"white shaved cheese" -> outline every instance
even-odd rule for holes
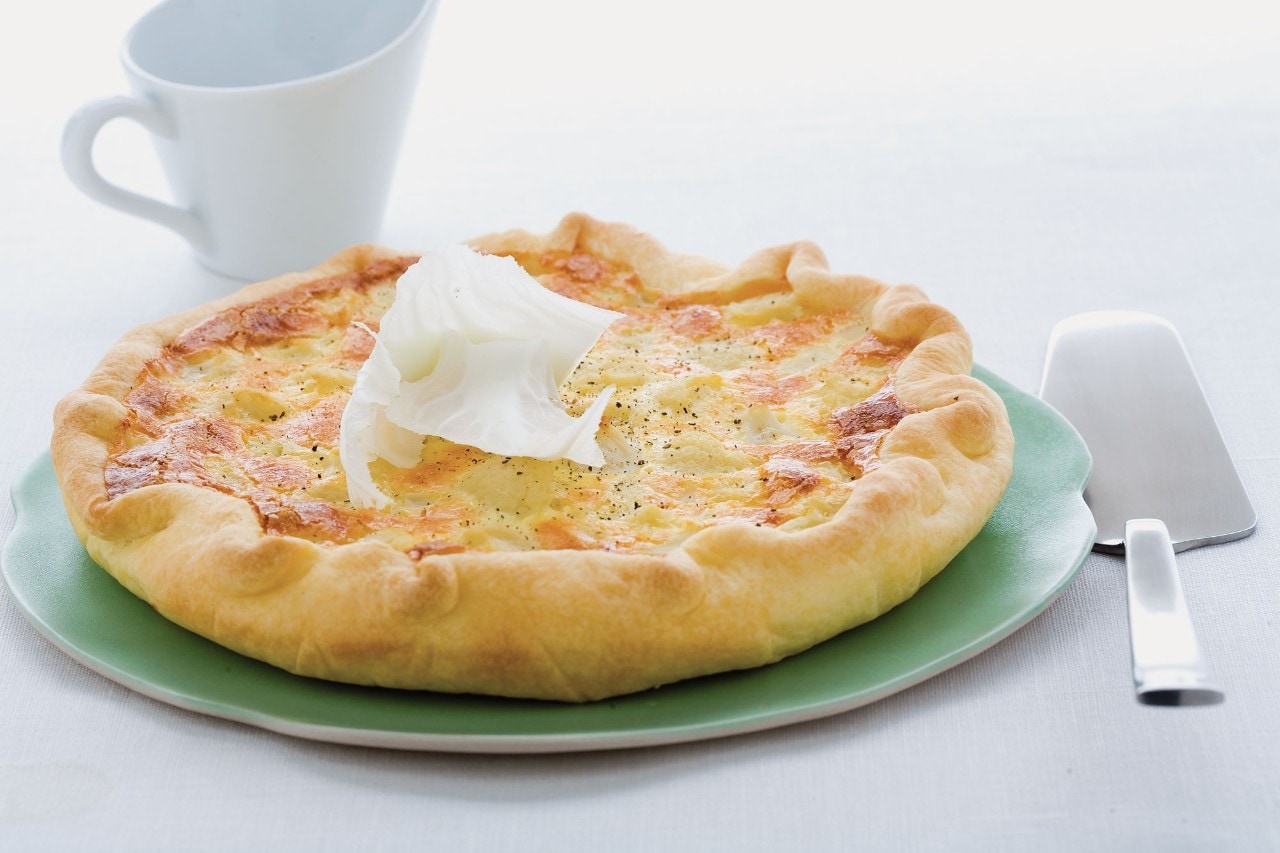
[[[339,449],[353,505],[383,507],[391,501],[374,484],[368,466],[378,457],[405,468],[418,462],[423,436],[433,435],[500,455],[569,460],[586,465],[601,465],[605,461],[595,435],[613,387],[606,388],[579,418],[566,413],[558,389],[601,335],[620,314],[573,300],[545,289],[510,258],[482,255],[462,245],[425,255],[398,279],[394,301],[382,319],[371,355],[360,370],[342,418]]]

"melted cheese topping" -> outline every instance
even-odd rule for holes
[[[853,480],[875,465],[880,438],[907,413],[892,391],[892,371],[907,349],[868,333],[865,319],[851,314],[809,314],[782,280],[741,300],[712,304],[675,298],[647,287],[632,270],[590,254],[577,252],[515,258],[545,286],[566,296],[622,313],[560,389],[567,412],[577,417],[609,384],[617,387],[597,434],[606,459],[603,467],[496,455],[435,437],[425,440],[419,464],[401,469],[379,459],[370,468],[375,483],[394,502],[383,510],[352,507],[337,454],[339,419],[373,339],[357,323],[376,329],[394,294],[396,280],[415,258],[378,262],[359,272],[314,282],[267,300],[223,312],[181,335],[144,369],[125,401],[132,413],[105,473],[110,496],[160,482],[185,482],[240,497],[256,508],[266,531],[337,544],[375,536],[414,556],[468,550],[583,548],[634,551],[669,549],[708,525],[738,522],[792,529],[825,522],[844,503]]]

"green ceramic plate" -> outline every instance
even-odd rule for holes
[[[1081,496],[1091,463],[1076,431],[1047,406],[984,371],[974,371],[1001,394],[1009,409],[1018,443],[1011,485],[988,525],[948,568],[906,603],[878,619],[780,663],[759,669],[698,679],[607,701],[578,705],[364,688],[298,677],[236,654],[172,624],[127,592],[90,560],[69,526],[47,455],[13,489],[18,522],[3,551],[3,570],[14,600],[40,632],[82,664],[132,689],[177,706],[297,736],[337,742],[398,748],[474,752],[551,752],[659,744],[730,735],[832,715],[877,700],[933,676],[993,645],[1041,612],[1068,584],[1091,546],[1095,526]]]

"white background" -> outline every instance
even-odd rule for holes
[[[907,693],[832,719],[727,740],[627,752],[522,758],[399,753],[303,742],[173,709],[118,687],[60,655],[0,596],[0,848],[541,849],[1275,850],[1280,847],[1280,637],[1277,630],[1280,487],[1280,346],[1274,341],[1280,278],[1280,26],[1273,2],[848,2],[444,2],[436,25],[384,230],[384,243],[413,250],[513,226],[545,230],[570,209],[640,225],[674,248],[733,262],[764,246],[806,237],[821,244],[835,269],[920,284],[970,328],[980,363],[1034,393],[1049,329],[1066,314],[1107,307],[1163,313],[1180,327],[1261,518],[1253,538],[1184,555],[1185,591],[1228,701],[1213,709],[1143,709],[1130,696],[1121,567],[1113,558],[1089,557],[1075,583],[1048,612],[996,648]],[[177,237],[79,197],[56,159],[62,122],[84,100],[124,90],[116,49],[145,1],[27,3],[0,31],[0,486],[6,489],[47,445],[51,408],[125,329],[229,292],[238,285],[197,267]],[[121,184],[164,193],[143,132],[120,121],[99,140],[98,165]],[[0,537],[12,528],[12,507],[0,500]]]

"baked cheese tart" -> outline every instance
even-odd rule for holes
[[[422,437],[420,456],[405,466],[374,458],[367,473],[387,500],[381,507],[354,500],[339,449],[343,414],[401,278],[418,258],[377,247],[357,246],[310,271],[254,284],[223,300],[129,332],[57,408],[51,449],[70,520],[92,559],[163,616],[224,646],[300,675],[387,687],[585,702],[702,675],[769,664],[872,619],[909,598],[978,534],[1011,476],[1012,436],[1001,399],[970,374],[972,346],[959,321],[916,289],[830,271],[819,248],[804,241],[761,251],[734,268],[670,250],[631,227],[570,214],[548,235],[513,230],[473,240],[475,250],[510,258],[552,292],[619,313],[558,390],[567,414],[578,415],[612,385],[596,434],[603,464],[493,453],[435,436]]]

